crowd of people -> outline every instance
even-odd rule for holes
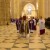
[[[45,21],[42,17],[42,15],[39,19],[37,18],[32,17],[28,18],[27,16],[22,16],[24,17],[21,17],[17,19],[16,18],[16,23],[17,33],[19,33],[19,37],[28,37],[26,36],[30,34],[28,33],[33,33],[34,29],[36,32],[37,26],[36,28],[38,22],[39,28],[40,35],[44,34],[45,32]]]

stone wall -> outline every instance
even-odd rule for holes
[[[10,18],[10,0],[0,0],[0,25],[4,25],[8,23],[6,22],[9,22]]]
[[[0,0],[0,25],[1,25],[5,22],[3,21],[4,19],[4,10],[3,7],[4,9],[3,3],[4,5],[3,0]]]

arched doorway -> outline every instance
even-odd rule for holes
[[[34,5],[30,3],[29,3],[25,5],[22,12],[22,17],[25,13],[27,17],[28,16],[29,19],[32,15],[32,17],[36,17],[37,15],[36,9]]]

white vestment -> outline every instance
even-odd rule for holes
[[[45,29],[45,20],[43,19],[39,19],[39,28],[40,30]]]

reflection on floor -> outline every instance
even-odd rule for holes
[[[0,50],[50,50],[50,32],[47,28],[46,30],[46,34],[42,35],[39,35],[38,32],[38,28],[36,32],[32,33],[30,33],[30,37],[28,38],[22,38],[18,39],[18,35],[16,35],[20,33],[17,33],[16,27],[15,24],[13,26],[12,24],[8,26],[0,26]]]

